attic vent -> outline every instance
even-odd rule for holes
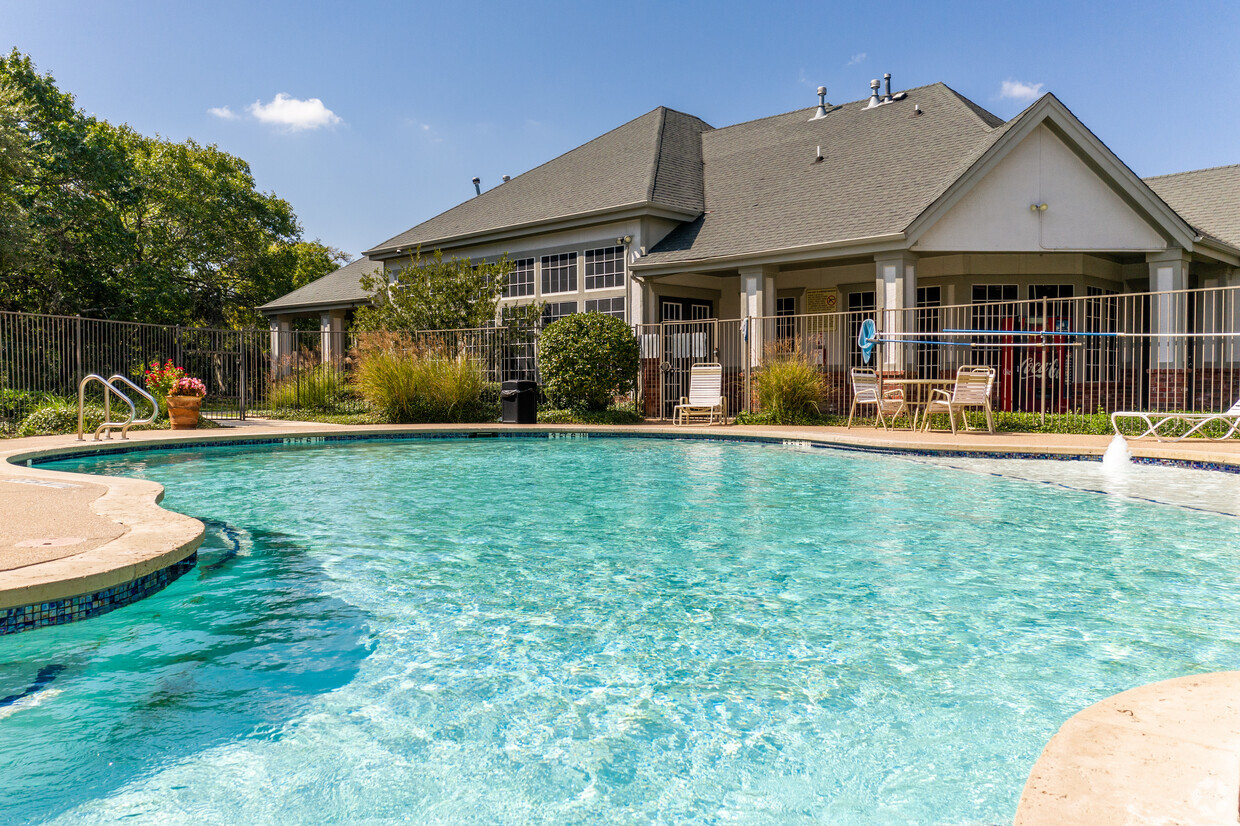
[[[817,92],[819,99],[819,104],[815,113],[810,120],[816,120],[826,117],[827,113],[826,107],[830,104],[826,103],[825,97],[827,90],[825,86],[819,86]]]
[[[901,92],[893,95],[891,91],[891,73],[886,73],[883,75],[885,86],[884,94],[880,97],[878,91],[880,87],[880,81],[874,78],[870,83],[871,95],[868,103],[865,109],[871,109],[903,99],[907,97],[907,92]]]
[[[472,182],[475,188],[476,195],[480,195],[481,192],[480,187],[480,178],[476,176],[472,178]]]

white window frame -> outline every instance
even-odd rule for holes
[[[515,260],[513,263],[513,268],[512,273],[516,273],[521,264],[528,262],[530,279],[528,283],[528,292],[512,292],[514,282],[510,275],[508,285],[504,292],[503,298],[516,298],[531,297],[535,296],[538,283],[538,275],[536,265],[536,259],[532,257]]]
[[[627,301],[624,295],[601,298],[586,299],[584,312],[591,312],[590,306],[592,303],[596,305],[594,312],[600,312],[604,314],[619,318],[623,320],[627,318]],[[604,311],[596,309],[599,302],[608,302],[609,309]],[[612,304],[617,301],[621,301],[621,307],[618,314],[612,307]]]
[[[571,262],[571,276],[570,281],[572,285],[569,289],[549,292],[544,289],[539,295],[544,296],[573,295],[578,294],[579,257],[576,251],[544,255],[540,257],[539,276],[539,288],[543,288],[547,283],[547,277],[546,272],[549,259],[569,258]],[[564,265],[556,264],[557,268]]]
[[[618,289],[624,288],[626,281],[626,263],[623,246],[613,246],[586,250],[583,254],[582,259],[584,263],[583,270],[583,285],[586,293]],[[590,254],[605,253],[608,252],[615,252],[615,258],[611,259],[619,262],[619,272],[610,275],[617,275],[619,279],[618,284],[589,288],[589,278],[606,278],[608,275],[598,276],[592,276],[587,273],[590,263],[589,258]]]

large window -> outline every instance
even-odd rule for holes
[[[1014,304],[1006,304],[1002,302],[1016,302],[1018,295],[1017,285],[980,284],[972,286],[971,327],[975,330],[1012,330],[1021,328],[1020,309]],[[978,335],[973,337],[974,348],[969,353],[971,361],[977,364],[986,364],[1000,368],[1000,349],[996,345],[1002,343],[1002,337],[995,335]]]
[[[941,287],[918,287],[916,293],[917,307],[915,311],[915,330],[917,339],[935,342],[939,340],[935,334],[941,330],[940,310],[941,300]],[[915,358],[919,376],[926,378],[937,378],[940,370],[939,352],[940,348],[938,344],[916,344],[915,349]]]
[[[541,278],[542,294],[547,295],[577,291],[577,252],[571,252],[565,254],[542,256],[541,261]],[[576,311],[576,304],[572,312]]]
[[[585,290],[592,290],[619,287],[623,285],[624,279],[624,249],[618,246],[585,251]]]
[[[533,257],[513,262],[513,266],[504,295],[506,297],[534,296],[535,267]]]
[[[1116,295],[1116,291],[1091,286],[1087,286],[1086,291],[1088,298],[1084,303],[1085,319],[1085,331],[1092,333],[1113,333],[1117,331],[1117,323],[1118,309],[1116,300],[1108,297]],[[1113,366],[1117,361],[1115,339],[1097,335],[1084,337],[1086,373],[1087,378],[1095,381],[1107,378],[1108,363]]]
[[[865,318],[872,317],[875,307],[875,291],[870,291],[849,292],[847,296],[848,322],[848,343],[853,365],[858,367],[862,362],[858,340],[861,326]]]
[[[796,328],[795,319],[791,317],[796,315],[796,299],[794,296],[776,298],[776,337],[781,340],[793,337]]]
[[[625,301],[624,297],[613,297],[615,298],[590,299],[585,302],[585,312],[597,312],[608,315],[614,316],[623,320],[625,317]]]
[[[568,301],[570,302],[548,303],[544,305],[541,322],[544,327],[563,317],[574,314],[578,311],[578,305],[576,301]]]

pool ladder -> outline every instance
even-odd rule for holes
[[[98,441],[103,433],[110,439],[112,430],[120,429],[122,439],[127,438],[127,432],[131,426],[153,423],[158,417],[159,409],[156,399],[125,376],[117,374],[106,379],[99,374],[89,374],[80,381],[78,392],[78,420],[77,437],[79,441],[84,440],[84,422],[85,390],[90,382],[97,381],[104,386],[104,421],[94,432],[94,438]],[[134,403],[131,398],[119,389],[113,382],[121,382],[146,399],[152,405],[152,414],[147,418],[138,420]],[[125,403],[130,411],[128,417],[123,421],[111,421],[111,398],[114,394]]]

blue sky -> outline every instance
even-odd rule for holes
[[[1052,91],[1141,176],[1240,162],[1240,2],[967,2],[779,3],[524,3],[130,2],[86,0],[0,0],[0,47],[25,51],[90,113],[172,139],[214,144],[249,161],[259,186],[291,201],[308,235],[355,254],[471,196],[474,174],[489,188],[662,104],[722,126],[816,104],[815,87],[824,84],[833,103],[865,98],[869,80],[891,71],[896,89],[942,81],[1004,118],[1013,116],[1038,92]]]

